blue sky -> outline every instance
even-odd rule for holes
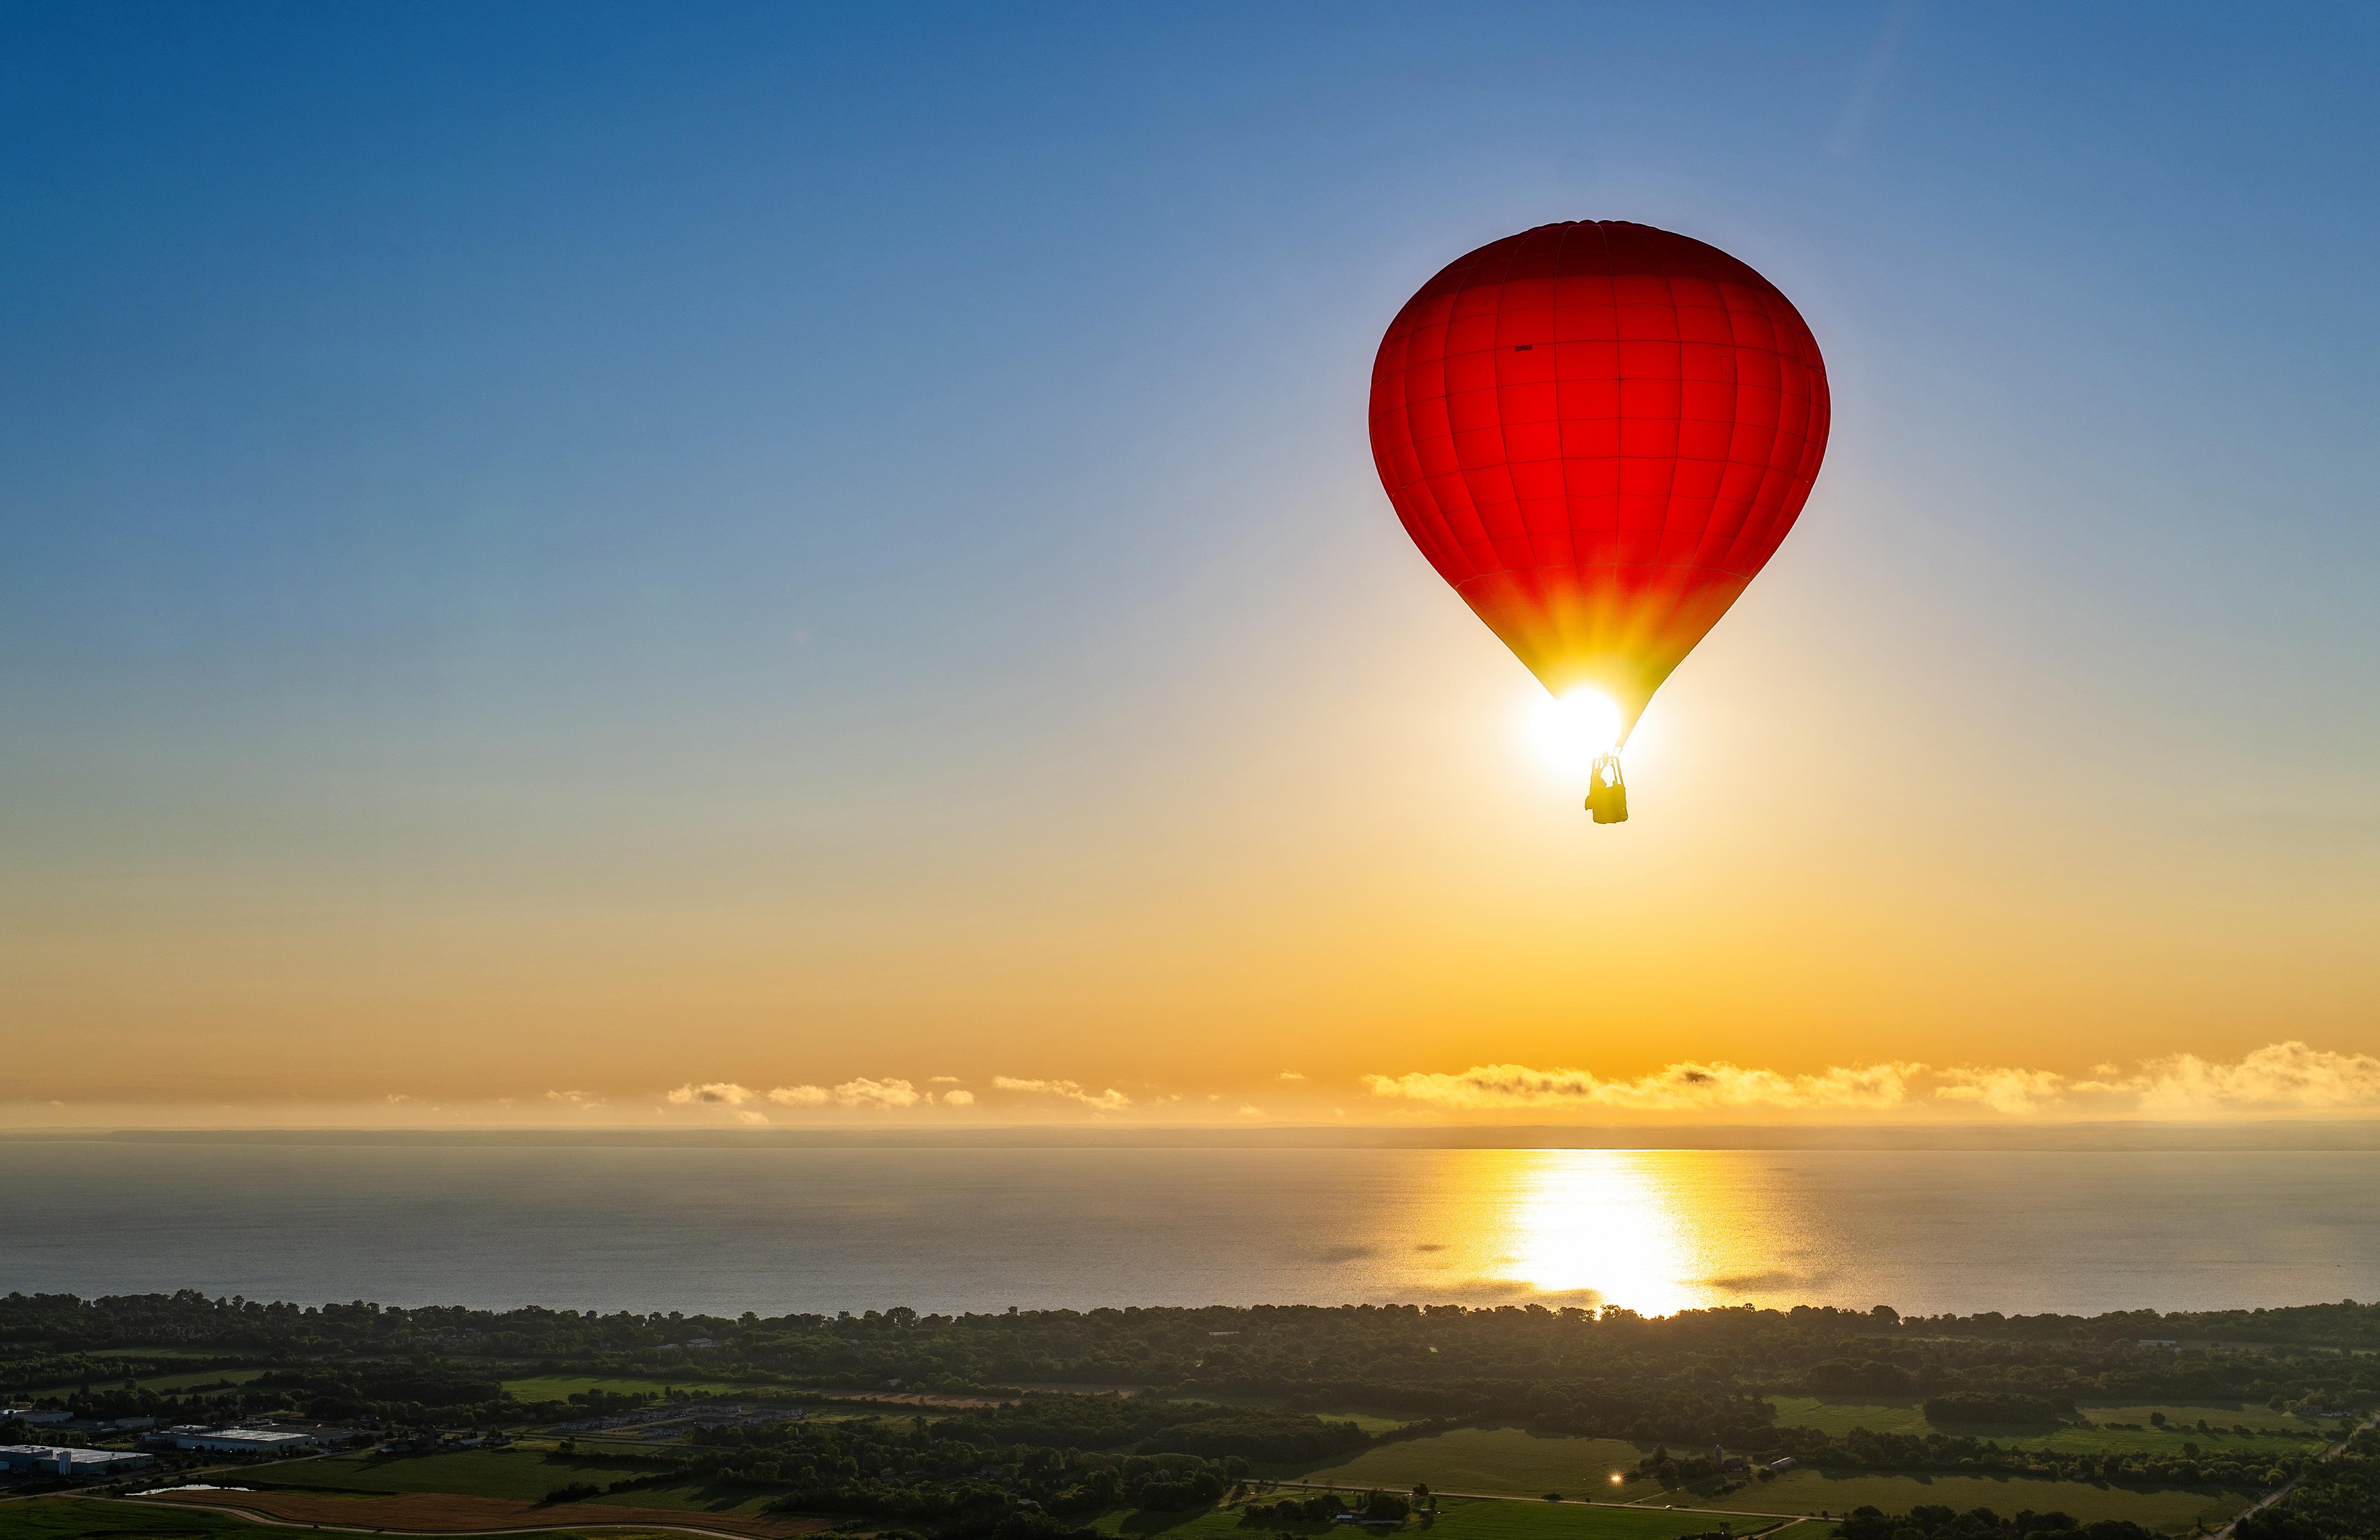
[[[2375,18],[2367,7],[1837,6],[982,7],[11,5],[0,10],[0,192],[8,212],[0,365],[0,982],[44,1041],[197,1042],[227,1096],[293,1032],[328,1027],[475,1040],[509,1010],[532,1045],[567,1030],[550,982],[659,926],[710,935],[589,992],[654,1001],[597,1034],[650,1035],[688,980],[723,978],[739,1043],[876,1029],[929,1054],[982,1031],[956,952],[1016,952],[993,916],[1022,905],[1051,950],[1004,1009],[1045,1022],[1046,1073],[1098,1055],[1131,986],[1065,972],[1083,952],[1131,961],[1236,907],[1314,912],[1325,878],[1466,892],[1500,880],[1462,804],[1565,798],[1460,741],[1507,712],[1518,673],[1407,546],[1375,483],[1362,426],[1371,350],[1401,300],[1447,260],[1534,223],[1625,217],[1687,232],[1744,257],[1795,298],[1827,350],[1838,405],[1833,446],[1803,527],[1662,699],[1682,722],[1730,722],[1662,816],[1701,883],[1744,891],[1803,871],[1883,911],[1905,890],[2053,894],[2034,939],[2071,933],[2064,901],[2151,912],[2148,951],[2104,937],[2092,1012],[2240,923],[2306,995],[2180,1026],[2162,1002],[2083,1056],[2175,1045],[2228,1052],[2301,1031],[2371,1047],[2380,527],[2374,520]],[[1906,992],[1874,1003],[1862,1053],[1929,1019]],[[307,1095],[360,1097],[398,1072],[370,1054]],[[1984,1054],[1990,1026],[1941,1008],[1961,1052]],[[1699,1030],[1687,1017],[1637,1022],[1628,1041]]]

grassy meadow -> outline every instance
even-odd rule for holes
[[[1728,1522],[1740,1534],[1748,1534],[1772,1522],[1765,1519],[1730,1521],[1726,1516],[1575,1502],[1553,1503],[1448,1499],[1429,1531],[1429,1540],[1676,1540],[1679,1535],[1706,1533]],[[1805,1532],[1815,1539],[1825,1531],[1815,1526]]]
[[[2079,1428],[2062,1425],[1935,1425],[1925,1418],[1922,1398],[1772,1397],[1779,1426],[1808,1426],[1838,1436],[1861,1428],[1881,1433],[1921,1435],[1936,1433],[1991,1439],[2010,1448],[2045,1449],[2075,1455],[2102,1451],[2181,1455],[2184,1442],[2196,1442],[2203,1453],[2306,1451],[2322,1446],[2304,1438],[2228,1432],[2234,1425],[2321,1434],[2322,1425],[2262,1407],[2195,1405],[2082,1405],[2080,1413],[2097,1427]],[[2160,1429],[2150,1423],[2152,1413],[2163,1413],[2171,1425]],[[2194,1425],[2203,1418],[2220,1432],[2201,1433]],[[2139,1424],[2138,1431],[2108,1426],[2113,1423]]]
[[[663,1379],[591,1376],[540,1376],[503,1381],[505,1389],[522,1402],[565,1401],[571,1394],[599,1390],[615,1394],[648,1394],[658,1397],[670,1388],[688,1392],[698,1397],[755,1395],[753,1387],[740,1388],[710,1378]]]
[[[1423,1481],[1435,1489],[1536,1498],[1558,1491],[1568,1498],[1625,1500],[1659,1489],[1651,1480],[1635,1478],[1635,1467],[1645,1451],[1621,1440],[1537,1434],[1519,1426],[1455,1429],[1424,1437],[1374,1446],[1344,1460],[1306,1470],[1296,1479],[1352,1487],[1405,1490]],[[1616,1485],[1609,1479],[1616,1473],[1628,1479]]]
[[[64,1498],[0,1502],[0,1532],[12,1540],[286,1540],[292,1530],[286,1525],[267,1525],[209,1510]],[[594,1532],[564,1529],[507,1532],[507,1540],[686,1540],[684,1535],[663,1530],[605,1529]]]
[[[1434,1519],[1411,1518],[1400,1532],[1372,1525],[1356,1532],[1322,1523],[1296,1526],[1289,1532],[1300,1535],[1360,1535],[1403,1540],[1670,1540],[1730,1524],[1747,1536],[1769,1521],[1576,1502],[1510,1501],[1492,1499],[1446,1499]],[[1123,1540],[1256,1540],[1285,1533],[1280,1525],[1244,1525],[1238,1508],[1212,1508],[1170,1514],[1119,1510],[1100,1517],[1093,1527]],[[1821,1533],[1815,1526],[1806,1532],[1815,1537]]]
[[[225,1370],[187,1371],[140,1378],[136,1382],[141,1388],[164,1393],[180,1392],[196,1387],[216,1385],[227,1381],[235,1387],[249,1384],[266,1371],[261,1368]],[[24,1393],[30,1398],[70,1396],[81,1388],[83,1381],[36,1388]],[[117,1382],[94,1379],[89,1383],[101,1389]]]
[[[365,1453],[297,1461],[255,1473],[256,1484],[277,1487],[367,1494],[435,1493],[536,1501],[552,1490],[576,1482],[605,1485],[614,1481],[651,1474],[652,1467],[621,1463],[596,1453],[564,1454],[557,1451],[515,1448],[399,1457]],[[719,1490],[691,1481],[680,1485],[639,1488],[585,1500],[619,1506],[706,1513],[758,1514],[771,1499],[770,1494]]]
[[[2007,1517],[2025,1510],[2063,1511],[2086,1523],[2101,1519],[2129,1519],[2149,1529],[2169,1533],[2186,1532],[2200,1523],[2217,1524],[2244,1509],[2261,1494],[2166,1487],[2147,1487],[2003,1474],[1831,1473],[1791,1471],[1769,1482],[1755,1482],[1725,1497],[1706,1498],[1680,1494],[1679,1501],[1701,1508],[1752,1512],[1840,1515],[1865,1504],[1894,1513],[1920,1504],[1942,1504],[1962,1511],[1982,1506]]]

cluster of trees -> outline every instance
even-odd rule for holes
[[[365,1361],[267,1371],[251,1381],[247,1392],[251,1401],[262,1405],[272,1396],[316,1419],[335,1422],[364,1421],[411,1425],[440,1419],[493,1425],[516,1409],[499,1381],[480,1372],[458,1371],[439,1365]]]
[[[2011,1390],[1961,1390],[1934,1396],[1925,1401],[1922,1411],[1928,1421],[1937,1424],[2038,1424],[2055,1422],[2078,1415],[2071,1397],[2039,1395]]]
[[[1284,1496],[1269,1502],[1249,1502],[1241,1509],[1243,1526],[1284,1528],[1332,1522],[1341,1512],[1355,1512],[1371,1521],[1399,1521],[1413,1513],[1417,1503],[1426,1500],[1427,1487],[1416,1487],[1415,1497],[1375,1489],[1357,1494],[1325,1493]]]
[[[2054,1414],[2070,1415],[2077,1399],[2120,1401],[2247,1401],[2281,1406],[2310,1394],[2318,1399],[2349,1399],[2380,1390],[2380,1375],[2366,1359],[2286,1350],[2222,1349],[2180,1352],[2135,1345],[1912,1338],[1900,1342],[1866,1343],[1862,1357],[1830,1357],[1810,1364],[1797,1376],[1800,1389],[1817,1394],[2003,1396],[2019,1406],[2031,1400]]]
[[[1903,1318],[1891,1310],[1719,1308],[1650,1319],[1624,1310],[1390,1306],[1111,1309],[941,1316],[899,1307],[858,1315],[716,1316],[272,1304],[182,1292],[99,1299],[13,1293],[0,1299],[0,1389],[83,1385],[69,1408],[91,1415],[199,1415],[211,1409],[197,1397],[160,1398],[124,1381],[195,1364],[269,1370],[235,1393],[246,1412],[281,1405],[331,1420],[483,1425],[614,1409],[609,1401],[522,1408],[501,1389],[507,1376],[601,1372],[824,1390],[940,1388],[997,1391],[1050,1381],[1148,1386],[1177,1398],[1285,1404],[1289,1413],[1184,1408],[1157,1397],[1048,1395],[942,1420],[942,1441],[1287,1463],[1325,1458],[1366,1442],[1355,1426],[1307,1414],[1319,1408],[1362,1404],[1441,1425],[1490,1419],[1520,1421],[1548,1432],[1779,1450],[1821,1466],[2029,1470],[2152,1479],[2259,1482],[2288,1463],[2214,1449],[2103,1459],[2004,1450],[1985,1440],[1779,1428],[1767,1395],[1791,1390],[1925,1396],[1929,1416],[1954,1426],[2069,1416],[2079,1399],[2344,1405],[2380,1402],[2380,1355],[2334,1350],[2380,1337],[2380,1305],[2342,1304],[2226,1315]],[[2185,1337],[2219,1328],[2234,1345],[2177,1352],[2137,1339]],[[202,1351],[197,1359],[158,1359],[160,1342]]]
[[[2310,1465],[2301,1482],[2281,1504],[2242,1522],[2235,1533],[2238,1540],[2380,1540],[2380,1431],[2366,1429],[2356,1433],[2339,1457]]]
[[[779,1492],[781,1510],[856,1513],[978,1533],[1018,1513],[1087,1514],[1121,1505],[1164,1510],[1216,1501],[1246,1475],[1249,1461],[1238,1454],[1214,1460],[1184,1453],[1116,1454],[1048,1443],[991,1441],[989,1419],[913,1417],[723,1425],[698,1430],[668,1461],[664,1481],[694,1476],[728,1485]]]
[[[566,1365],[685,1363],[695,1353],[707,1368],[787,1376],[821,1388],[871,1388],[886,1379],[996,1386],[1054,1380],[1125,1385],[1246,1381],[1269,1387],[1357,1382],[1439,1388],[1463,1382],[1594,1384],[1618,1367],[1657,1365],[1682,1389],[1752,1371],[1769,1384],[1799,1383],[1827,1362],[1889,1364],[1894,1382],[1844,1388],[1935,1390],[2006,1388],[2073,1394],[2075,1379],[2132,1375],[2170,1393],[2222,1355],[2141,1350],[2143,1336],[2342,1348],[2380,1344],[2380,1305],[2352,1304],[2198,1316],[2127,1312],[2096,1317],[1977,1316],[1904,1318],[1891,1311],[1724,1309],[1645,1319],[1625,1311],[1395,1306],[1113,1309],[934,1316],[901,1307],[853,1316],[716,1316],[528,1308],[508,1311],[265,1303],[185,1291],[100,1299],[13,1293],[0,1299],[0,1344],[39,1344],[52,1355],[142,1342],[249,1350],[269,1356],[406,1358],[421,1352]]]
[[[1682,1457],[1674,1455],[1664,1446],[1658,1446],[1654,1452],[1639,1460],[1639,1473],[1657,1481],[1666,1489],[1672,1489],[1723,1473],[1719,1462],[1709,1456],[1691,1454]]]
[[[1833,1532],[1841,1540],[2160,1540],[2157,1536],[2130,1520],[2099,1520],[2084,1525],[2062,1511],[2038,1512],[2024,1510],[2006,1520],[1986,1507],[1960,1512],[1945,1505],[1919,1505],[1904,1514],[1889,1515],[1870,1505],[1855,1509]]]

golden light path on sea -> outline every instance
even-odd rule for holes
[[[1463,1215],[1431,1261],[1432,1283],[1450,1293],[1591,1307],[1609,1304],[1653,1316],[1745,1300],[1744,1283],[1772,1271],[1762,1209],[1776,1194],[1743,1190],[1742,1161],[1730,1164],[1700,1151],[1545,1149],[1473,1151],[1450,1176],[1453,1187],[1440,1211]]]

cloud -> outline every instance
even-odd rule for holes
[[[942,1093],[941,1099],[945,1106],[967,1107],[975,1105],[976,1097],[972,1092],[963,1089],[957,1089]]]
[[[1089,1092],[1079,1082],[1065,1080],[1026,1079],[995,1074],[991,1083],[996,1089],[1048,1095],[1075,1101],[1100,1111],[1120,1110],[1132,1105],[1132,1097],[1112,1088],[1095,1093]]]
[[[746,1124],[767,1124],[770,1121],[765,1114],[756,1110],[738,1110],[733,1114],[737,1122]]]
[[[1921,1063],[1895,1061],[1800,1074],[1714,1062],[1683,1061],[1635,1079],[1612,1079],[1574,1068],[1540,1069],[1508,1063],[1475,1066],[1458,1074],[1421,1073],[1362,1077],[1374,1095],[1451,1109],[1572,1107],[1660,1111],[1761,1106],[1790,1110],[1886,1110],[1924,1106],[1917,1083],[1932,1082],[1931,1098],[2017,1119],[2080,1109],[2094,1116],[2131,1114],[2165,1118],[2260,1111],[2380,1110],[2380,1057],[2320,1049],[2292,1039],[2262,1047],[2229,1063],[2184,1053],[2148,1060],[2128,1075],[2117,1065],[2098,1064],[2090,1079],[2075,1080],[2059,1072],[2014,1066],[1965,1065],[1932,1070]]]
[[[1244,1104],[1238,1108],[1238,1114],[1242,1116],[1260,1117],[1264,1115],[1262,1110],[1259,1107],[1250,1104]]]
[[[1979,1103],[1990,1110],[2011,1115],[2033,1113],[2045,1106],[2062,1105],[2061,1088],[2066,1078],[2055,1072],[1961,1067],[1939,1071],[1940,1077],[1950,1082],[1935,1089],[1937,1097]]]
[[[1306,1077],[1304,1073],[1292,1070],[1283,1070],[1279,1073],[1278,1078],[1283,1081],[1304,1081]]]
[[[731,1083],[710,1083],[698,1085],[688,1083],[668,1093],[666,1100],[673,1105],[714,1105],[737,1106],[753,1098],[755,1093],[744,1086]]]
[[[609,1103],[601,1095],[578,1090],[550,1090],[544,1094],[546,1099],[563,1103],[577,1110],[592,1111],[605,1109]]]
[[[1819,1074],[1785,1075],[1774,1071],[1744,1068],[1723,1061],[1683,1061],[1634,1080],[1605,1079],[1586,1071],[1562,1068],[1542,1070],[1511,1063],[1475,1066],[1458,1074],[1415,1073],[1394,1077],[1374,1074],[1361,1077],[1375,1095],[1459,1108],[1573,1106],[1664,1110],[1761,1105],[1790,1108],[1885,1109],[1900,1106],[1906,1097],[1908,1078],[1924,1068],[1913,1063],[1881,1063],[1857,1068],[1831,1068]]]
[[[929,1084],[958,1084],[960,1077],[949,1075],[934,1075],[929,1077]]]
[[[2291,1040],[2258,1048],[2233,1064],[2213,1062],[2187,1053],[2147,1061],[2136,1075],[2109,1082],[2086,1083],[2077,1089],[2136,1094],[2140,1111],[2165,1116],[2240,1110],[2334,1110],[2380,1107],[2380,1058],[2315,1049],[2301,1040]]]
[[[806,1084],[777,1087],[767,1093],[768,1099],[790,1107],[821,1107],[831,1102],[841,1107],[877,1110],[903,1110],[933,1100],[930,1093],[919,1093],[909,1080],[894,1078],[878,1079],[863,1076],[828,1087]]]
[[[875,1110],[897,1110],[916,1106],[924,1098],[908,1080],[893,1078],[880,1080],[866,1077],[860,1077],[837,1085],[832,1091],[837,1105]]]

